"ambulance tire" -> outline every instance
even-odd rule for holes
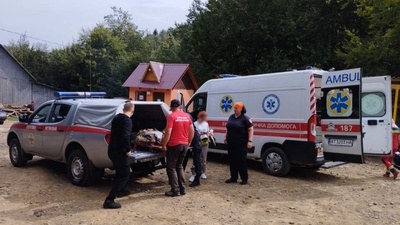
[[[82,149],[74,149],[68,157],[67,164],[67,171],[68,177],[70,180],[72,184],[79,186],[88,186],[92,184],[94,180],[93,171],[93,167],[86,154]]]
[[[9,154],[10,160],[13,166],[18,167],[22,167],[26,165],[29,159],[28,155],[25,155],[21,147],[19,140],[16,138],[15,138],[10,141],[9,150]]]
[[[262,162],[264,170],[267,174],[281,177],[287,175],[290,170],[291,166],[287,158],[285,153],[281,148],[277,147],[270,147],[263,153],[262,158]]]

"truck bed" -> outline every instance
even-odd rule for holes
[[[166,153],[164,152],[158,152],[144,151],[133,149],[131,149],[131,156],[130,154],[131,163],[140,163],[152,161],[157,159],[164,158]]]

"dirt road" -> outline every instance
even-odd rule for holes
[[[250,185],[244,186],[237,184],[226,185],[223,181],[230,176],[226,156],[210,155],[208,178],[200,187],[188,190],[187,196],[172,198],[165,197],[163,193],[169,189],[165,171],[157,171],[154,176],[130,180],[128,187],[134,194],[117,200],[124,206],[120,210],[103,210],[102,204],[112,185],[111,175],[95,186],[85,188],[73,186],[66,177],[66,165],[36,157],[23,168],[14,168],[9,161],[6,134],[12,122],[8,121],[0,127],[0,224],[400,224],[400,180],[394,180],[382,177],[384,167],[377,158],[368,158],[367,163],[362,165],[350,164],[327,170],[323,169],[316,171],[296,167],[286,178],[279,178],[266,175],[262,170],[261,162],[249,161]]]

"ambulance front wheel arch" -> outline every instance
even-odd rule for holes
[[[264,152],[262,156],[262,162],[264,170],[267,174],[275,176],[283,176],[287,175],[290,170],[291,166],[283,149],[279,147],[274,146],[272,147],[268,147]]]
[[[16,137],[15,137],[11,139],[9,143],[9,154],[10,160],[13,166],[17,167],[21,167],[25,166],[30,159],[32,159],[32,155],[26,154],[24,153],[23,149],[22,149],[18,138]]]

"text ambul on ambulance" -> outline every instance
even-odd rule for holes
[[[185,108],[195,119],[200,111],[206,110],[208,114],[208,121],[216,139],[216,146],[211,146],[210,152],[227,154],[227,146],[224,142],[226,130],[225,126],[229,116],[233,113],[233,106],[235,102],[243,101],[247,109],[247,114],[253,121],[254,129],[253,148],[248,151],[248,158],[261,159],[265,172],[271,175],[284,176],[289,172],[292,166],[304,166],[318,168],[327,161],[336,161],[364,163],[364,154],[379,155],[391,155],[391,98],[390,77],[386,76],[366,78],[362,78],[361,68],[330,72],[316,69],[294,71],[217,79],[210,80],[203,84],[189,101]]]

